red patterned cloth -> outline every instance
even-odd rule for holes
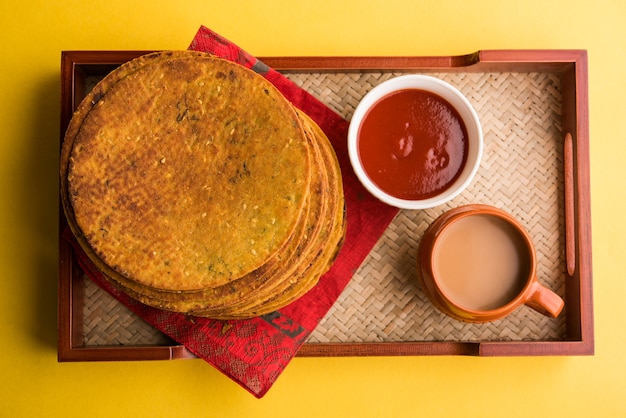
[[[352,171],[349,161],[346,142],[348,123],[314,97],[297,86],[281,74],[206,27],[201,27],[188,49],[208,52],[250,68],[262,75],[276,86],[285,97],[315,120],[328,136],[334,147],[341,167],[347,208],[347,234],[345,243],[334,265],[320,280],[319,284],[298,300],[274,313],[247,320],[225,321],[194,317],[160,310],[141,304],[110,285],[81,250],[71,232],[65,231],[64,236],[73,246],[80,264],[88,276],[146,321],[215,367],[260,399],[267,392],[339,296],[378,239],[398,211],[376,200],[363,188]]]

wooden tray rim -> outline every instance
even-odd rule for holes
[[[455,56],[321,56],[259,57],[264,63],[281,72],[351,72],[399,70],[484,72],[559,72],[568,88],[563,88],[563,134],[571,134],[571,184],[566,186],[566,216],[567,289],[566,302],[577,296],[573,303],[579,315],[568,315],[567,328],[574,327],[577,335],[570,340],[552,341],[476,342],[426,342],[418,341],[363,343],[305,343],[296,355],[306,357],[369,356],[461,355],[488,356],[594,355],[593,299],[592,290],[590,187],[589,173],[588,78],[587,50],[482,50],[471,54]],[[59,237],[58,318],[58,361],[71,361],[168,360],[194,357],[184,346],[176,344],[165,346],[82,346],[76,343],[80,338],[81,326],[73,302],[80,299],[71,283],[76,264],[71,247]],[[98,68],[113,66],[152,51],[63,51],[61,55],[61,140],[81,91],[76,90],[76,71],[91,67]],[[60,232],[66,221],[60,209]]]

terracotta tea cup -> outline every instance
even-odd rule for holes
[[[418,280],[429,299],[439,310],[456,319],[468,322],[486,322],[500,319],[511,313],[522,305],[526,305],[546,316],[557,317],[563,309],[564,300],[538,281],[536,272],[537,264],[536,252],[530,236],[521,224],[513,217],[500,209],[486,205],[473,204],[459,207],[446,212],[431,224],[420,241],[418,252]]]

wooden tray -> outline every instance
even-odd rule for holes
[[[378,82],[403,73],[428,73],[444,79],[459,87],[478,111],[485,133],[485,157],[475,183],[466,193],[446,206],[429,211],[401,211],[378,242],[335,305],[301,349],[298,356],[457,355],[504,356],[527,355],[589,355],[594,353],[589,175],[589,147],[587,65],[586,50],[498,50],[451,57],[275,57],[261,58],[349,120],[359,98]],[[466,324],[451,319],[434,310],[414,281],[414,251],[424,229],[437,215],[454,206],[471,202],[492,204],[509,211],[524,222],[536,241],[541,278],[567,301],[564,313],[556,320],[535,315],[530,309],[521,308],[508,318],[484,325]],[[190,358],[191,353],[142,321],[90,281],[79,268],[71,247],[59,238],[58,361],[145,360]],[[117,66],[149,51],[68,51],[62,53],[61,76],[61,138],[78,103],[93,84]],[[60,231],[67,223],[61,209]]]

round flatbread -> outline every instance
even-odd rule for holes
[[[308,147],[297,117],[289,104],[268,82],[243,67],[215,57],[197,57],[182,57],[167,59],[142,67],[117,82],[89,111],[73,141],[68,172],[68,192],[77,225],[91,247],[105,263],[129,279],[150,287],[180,291],[195,290],[221,286],[259,268],[285,245],[298,223],[309,187],[310,169]]]
[[[186,51],[166,51],[146,55],[124,64],[101,81],[81,102],[67,129],[61,153],[61,199],[68,222],[79,243],[106,278],[127,294],[150,306],[193,315],[227,319],[249,318],[277,309],[305,294],[332,264],[345,236],[345,212],[339,167],[331,145],[319,127],[284,98],[273,85],[259,75],[239,65],[205,53]]]

